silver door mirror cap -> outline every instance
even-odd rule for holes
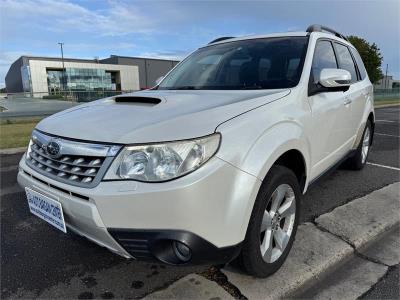
[[[342,69],[325,68],[321,70],[319,79],[319,83],[323,86],[327,88],[347,87],[350,86],[351,82],[351,75],[349,71]]]

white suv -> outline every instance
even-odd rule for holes
[[[21,159],[18,182],[25,187],[30,211],[64,232],[70,229],[127,258],[152,259],[175,265],[206,263],[223,264],[237,257],[246,271],[255,276],[264,277],[276,271],[287,257],[294,240],[299,218],[301,196],[314,181],[327,171],[345,160],[349,168],[360,169],[365,165],[374,129],[374,116],[372,86],[360,57],[355,48],[340,34],[326,27],[312,25],[304,32],[274,34],[239,38],[221,38],[195,51],[179,64],[153,89],[100,100],[63,111],[41,121],[33,132],[27,154]]]

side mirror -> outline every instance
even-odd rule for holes
[[[157,87],[164,78],[164,76],[162,76],[158,78],[155,82],[155,83]]]
[[[350,85],[351,81],[351,73],[346,70],[340,69],[326,68],[321,70],[318,82],[324,87],[329,89],[332,88],[336,90],[341,90],[342,87],[344,89],[342,90],[347,90]]]

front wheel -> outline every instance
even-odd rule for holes
[[[239,259],[240,263],[246,272],[257,277],[266,277],[277,271],[281,266],[289,253],[293,243],[297,229],[300,209],[300,189],[297,178],[291,170],[282,166],[276,165],[271,168],[261,187],[256,199],[247,231],[246,236]]]

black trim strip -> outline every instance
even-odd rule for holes
[[[308,187],[309,188],[311,187],[319,181],[325,178],[331,174],[345,161],[349,158],[355,155],[356,150],[350,150],[347,154],[334,164],[326,170],[311,181],[309,182]]]

